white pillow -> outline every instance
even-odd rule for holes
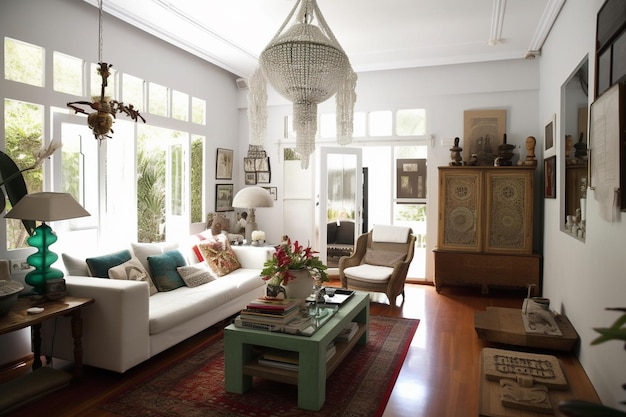
[[[87,277],[91,276],[85,259],[80,259],[67,254],[63,253],[62,258],[65,268],[68,274],[74,276],[83,276]]]
[[[150,289],[150,296],[158,292],[158,291],[149,274],[137,258],[133,257],[132,259],[120,265],[110,268],[108,271],[109,278],[114,279],[126,280],[143,281],[148,282]]]
[[[195,287],[209,282],[215,280],[215,278],[208,267],[209,266],[193,265],[189,266],[177,267],[177,271],[185,283],[189,287]]]
[[[150,256],[160,255],[164,253],[169,251],[178,249],[178,243],[161,242],[159,243],[131,243],[131,247],[134,255],[141,263],[146,271],[150,271],[149,265],[147,259]]]

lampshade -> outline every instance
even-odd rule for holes
[[[255,186],[242,188],[235,196],[233,200],[232,207],[244,208],[273,207],[273,199],[267,190],[261,187]]]
[[[47,192],[42,192],[25,195],[4,217],[26,220],[45,221],[55,221],[90,216],[90,215],[69,193]]]

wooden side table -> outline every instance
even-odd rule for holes
[[[0,317],[0,335],[28,327],[32,327],[32,334],[34,361],[32,366],[34,371],[42,366],[41,357],[41,323],[46,320],[61,316],[71,316],[72,326],[72,336],[74,340],[74,376],[78,378],[82,376],[83,359],[82,342],[82,324],[81,311],[82,307],[94,303],[94,299],[90,298],[82,298],[67,296],[61,299],[52,301],[34,301],[28,298],[24,298],[18,299],[18,301],[7,315]],[[30,314],[26,311],[32,307],[42,307],[44,311],[37,314]]]

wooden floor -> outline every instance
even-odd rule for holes
[[[492,292],[488,295],[481,295],[479,289],[464,289],[446,288],[438,295],[431,285],[409,284],[406,288],[406,302],[398,297],[398,306],[390,306],[385,295],[372,294],[371,314],[419,319],[420,323],[383,417],[409,416],[450,417],[478,416],[479,376],[478,363],[480,351],[486,345],[476,335],[473,325],[473,315],[475,311],[484,310],[488,306],[520,308],[524,294],[519,292]],[[87,367],[81,381],[27,405],[13,412],[11,416],[81,416],[98,417],[115,415],[98,410],[98,404],[108,397],[138,383],[167,366],[211,338],[221,337],[217,330],[211,329],[197,335],[121,375]],[[568,357],[562,357],[566,368],[578,369],[576,361]],[[596,396],[590,385],[584,393],[589,400]],[[579,369],[571,378],[584,379],[585,375]]]

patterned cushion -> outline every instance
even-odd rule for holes
[[[127,280],[144,281],[148,282],[150,289],[150,296],[158,292],[158,291],[150,276],[141,263],[137,258],[133,257],[132,259],[122,264],[109,269],[108,274],[109,278],[114,279]]]
[[[85,259],[92,277],[109,278],[108,273],[109,269],[124,263],[131,259],[130,251],[126,250],[121,251],[102,256],[89,258]]]
[[[185,286],[185,284],[181,277],[177,272],[177,268],[187,265],[183,255],[177,250],[166,252],[160,255],[150,256],[147,258],[152,278],[156,286],[159,291],[170,291],[180,287]]]
[[[241,267],[237,257],[227,240],[224,240],[201,243],[198,246],[206,262],[215,274],[219,277],[221,277]]]
[[[177,271],[185,283],[189,287],[195,287],[209,282],[215,279],[211,273],[206,265],[194,265],[192,266],[188,266],[178,267]]]

